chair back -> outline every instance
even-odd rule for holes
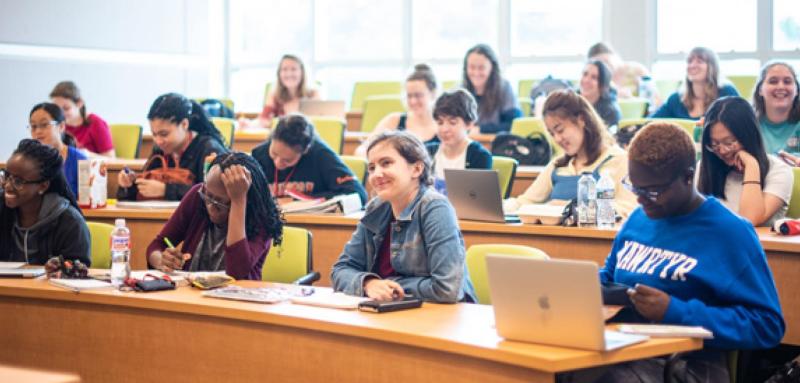
[[[526,96],[527,97],[518,97],[518,101],[519,101],[522,112],[522,116],[526,117],[531,115],[532,103],[533,105],[531,98]]]
[[[368,163],[366,159],[362,157],[350,155],[344,155],[340,156],[343,161],[353,173],[356,177],[362,184],[366,186],[367,176],[367,167]]]
[[[361,81],[354,84],[354,86],[350,106],[350,111],[360,111],[364,110],[364,103],[367,98],[371,96],[382,96],[386,95],[401,96],[403,89],[403,84],[398,81]]]
[[[212,117],[211,121],[221,134],[225,142],[226,148],[231,148],[233,145],[235,131],[237,122],[234,119],[218,117]]]
[[[141,125],[133,124],[112,124],[109,126],[116,157],[123,159],[134,159],[138,158],[141,146],[143,129]]]
[[[800,167],[794,167],[793,170],[794,179],[792,193],[787,213],[787,217],[794,218],[800,218]]]
[[[522,137],[527,137],[532,134],[536,133],[540,133],[544,135],[551,147],[551,158],[561,155],[562,151],[561,147],[557,145],[552,137],[546,129],[543,119],[539,117],[521,117],[513,120],[510,133]]]
[[[391,113],[396,112],[402,112],[406,110],[400,96],[369,96],[364,102],[363,114],[362,116],[361,131],[366,132],[372,132],[382,118]]]
[[[310,120],[314,126],[317,133],[322,140],[337,154],[341,154],[343,148],[345,127],[346,125],[345,121],[341,119],[332,117],[311,117]]]
[[[312,272],[313,268],[312,261],[312,235],[310,231],[306,229],[296,227],[284,226],[283,230],[282,243],[278,246],[272,246],[268,254],[262,269],[262,280],[271,282],[290,283],[294,283],[305,276]]]
[[[90,233],[91,241],[91,267],[98,269],[110,269],[111,265],[111,253],[110,246],[111,234],[115,227],[109,224],[97,222],[87,221],[86,223]]]
[[[530,97],[530,93],[534,86],[539,80],[533,79],[521,79],[518,83],[518,97]],[[524,115],[529,115],[528,113]]]
[[[539,259],[549,259],[548,255],[541,250],[531,247],[518,245],[498,244],[482,244],[470,246],[466,254],[466,261],[471,280],[475,289],[479,304],[491,304],[488,281],[488,276],[485,259],[487,254],[499,254],[513,256],[531,257]]]
[[[503,199],[508,198],[512,189],[518,164],[517,160],[513,158],[501,156],[492,156],[492,169],[498,172],[498,176],[500,189]]]
[[[749,100],[753,93],[755,86],[757,82],[757,76],[753,75],[730,75],[726,77],[733,85],[737,90],[740,96],[744,98]]]
[[[621,119],[632,119],[645,117],[648,105],[648,101],[646,99],[636,98],[631,98],[629,99],[622,99],[618,100],[621,112]]]

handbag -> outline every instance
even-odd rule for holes
[[[189,169],[181,168],[177,159],[175,162],[176,166],[171,168],[163,155],[153,155],[148,160],[144,166],[144,169],[148,169],[154,160],[159,159],[162,165],[160,168],[154,168],[143,172],[140,177],[144,179],[153,180],[168,184],[177,184],[192,185],[194,182],[195,176]],[[137,200],[143,200],[152,199],[141,195],[140,193],[137,193]]]

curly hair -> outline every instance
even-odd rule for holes
[[[647,167],[658,173],[673,176],[690,167],[694,166],[695,158],[695,145],[685,129],[673,123],[667,122],[651,122],[637,132],[628,149],[628,155],[629,159]]]

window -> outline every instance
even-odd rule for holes
[[[322,61],[332,60],[361,61],[378,61],[390,59],[399,60],[403,57],[402,6],[403,2],[394,0],[339,0],[337,1],[317,1],[315,12],[315,51],[318,59]]]
[[[785,51],[800,49],[800,8],[797,0],[774,0],[773,7],[773,49]]]
[[[412,3],[412,37],[413,57],[420,59],[462,59],[468,49],[479,43],[485,43],[497,49],[498,31],[498,0],[417,0]]]
[[[602,32],[602,1],[585,0],[539,1],[521,0],[511,0],[511,52],[514,57],[560,55],[584,55],[591,44],[601,40]]]
[[[299,0],[290,2],[278,1],[255,1],[235,0],[230,2],[230,47],[231,61],[235,64],[243,64],[259,62],[272,62],[277,63],[282,54],[293,53],[307,61],[311,56],[313,44],[311,11],[312,7],[311,0]]]
[[[751,52],[756,51],[757,28],[757,0],[659,0],[657,4],[657,49],[659,53],[670,53],[687,52],[697,46],[705,46],[719,53],[732,51],[741,52]]]

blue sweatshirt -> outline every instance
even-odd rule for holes
[[[680,92],[674,92],[658,110],[649,117],[654,118],[675,118],[696,120],[703,116],[694,117],[689,115],[689,112],[686,107],[682,102]],[[729,84],[724,84],[719,88],[718,97],[719,98],[727,96],[739,96],[738,92],[735,87]]]
[[[775,286],[763,249],[751,224],[728,210],[715,198],[709,197],[700,207],[686,215],[661,219],[650,219],[640,207],[633,212],[616,237],[604,268],[599,271],[602,282],[616,282],[632,286],[638,283],[659,289],[670,295],[670,302],[663,319],[664,324],[701,326],[713,332],[714,338],[705,342],[706,348],[723,349],[756,349],[776,346],[783,337],[785,327]]]

